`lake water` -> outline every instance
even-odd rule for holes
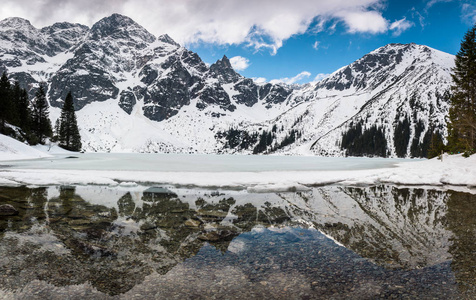
[[[16,216],[0,216],[0,299],[329,299],[476,299],[476,196],[472,194],[431,188],[380,186],[362,188],[337,186],[315,187],[303,192],[253,194],[244,191],[189,189],[166,186],[150,186],[133,188],[98,186],[56,186],[52,187],[0,187],[0,204],[12,204],[20,213]]]

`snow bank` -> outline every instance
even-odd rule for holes
[[[118,186],[122,183],[155,184],[163,184],[179,186],[194,187],[249,190],[248,192],[283,191],[301,191],[308,187],[326,185],[365,185],[384,184],[447,186],[463,186],[468,189],[476,187],[476,155],[466,159],[459,155],[450,156],[445,155],[443,161],[436,159],[401,163],[395,168],[327,171],[325,170],[305,171],[208,172],[190,172],[113,170],[35,169],[24,169],[0,168],[0,184],[4,183],[9,185],[16,184],[39,185],[99,185]]]
[[[0,134],[0,161],[13,160],[34,159],[39,158],[50,157],[52,156],[43,152],[33,148],[19,141],[7,136]]]
[[[461,155],[452,155],[444,154],[442,161],[436,158],[426,161],[411,163],[404,163],[398,164],[399,167],[380,176],[379,181],[383,183],[396,183],[409,185],[413,184],[424,185],[451,185],[466,186],[470,188],[476,187],[476,155],[466,158]]]

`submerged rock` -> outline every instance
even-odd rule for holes
[[[231,241],[234,237],[238,235],[239,233],[227,230],[219,230],[217,231],[212,231],[206,232],[198,237],[199,240],[206,241],[214,242],[219,241]]]
[[[5,205],[0,205],[0,216],[14,216],[19,214],[19,211],[12,206],[13,205],[7,204],[3,204]]]
[[[190,227],[199,227],[201,224],[201,222],[197,220],[192,219],[188,219],[185,223],[184,222],[185,226]]]

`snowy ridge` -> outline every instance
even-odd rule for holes
[[[257,84],[235,72],[226,56],[208,67],[199,56],[176,43],[166,34],[156,37],[128,17],[116,14],[98,21],[91,29],[78,24],[60,23],[38,30],[25,19],[12,18],[0,21],[0,71],[6,70],[33,94],[41,81],[48,85],[48,98],[51,105],[50,114],[54,125],[65,95],[72,90],[85,151],[110,152],[253,153],[274,153],[320,155],[345,155],[339,144],[343,134],[353,123],[364,122],[363,129],[378,125],[384,129],[389,156],[397,156],[393,142],[395,125],[404,119],[409,119],[411,134],[406,156],[411,156],[412,140],[422,143],[427,132],[437,130],[446,135],[446,122],[444,118],[448,110],[448,100],[445,94],[451,83],[450,73],[454,63],[451,55],[423,46],[412,44],[390,44],[375,50],[353,63],[338,70],[320,82],[303,85]],[[267,135],[266,144],[261,140]]]
[[[387,145],[390,156],[396,156],[394,141],[394,131],[398,122],[405,118],[410,119],[410,141],[414,140],[416,132],[415,127],[418,122],[422,122],[424,127],[417,140],[421,142],[426,132],[432,128],[438,128],[442,134],[446,137],[446,122],[445,117],[449,111],[448,97],[444,95],[449,91],[452,81],[450,74],[451,69],[454,65],[454,57],[445,53],[423,46],[409,44],[410,51],[406,51],[402,57],[401,63],[395,67],[395,73],[383,82],[383,87],[370,91],[364,104],[351,118],[319,138],[313,147],[314,153],[325,153],[336,154],[341,152],[337,142],[351,122],[365,121],[366,127],[376,124],[383,127],[388,145]],[[410,142],[407,151],[407,156],[410,156]]]
[[[397,156],[393,145],[395,124],[404,118],[410,119],[411,134],[410,141],[415,138],[416,124],[420,122],[424,127],[418,138],[420,142],[430,128],[438,128],[442,134],[446,135],[446,117],[448,110],[448,97],[444,95],[450,88],[452,81],[450,73],[454,63],[454,56],[427,47],[413,44],[403,45],[396,44],[385,46],[374,51],[348,66],[340,69],[323,80],[293,93],[291,98],[297,105],[278,118],[268,123],[284,126],[285,131],[296,130],[302,133],[301,137],[292,145],[279,152],[288,153],[311,153],[322,155],[340,156],[345,154],[340,147],[342,136],[352,123],[362,121],[365,129],[375,125],[383,126],[386,136],[389,156]],[[411,142],[408,147],[406,156],[410,156]]]

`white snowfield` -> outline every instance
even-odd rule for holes
[[[150,154],[74,154],[78,158],[69,158],[64,154],[50,155],[39,151],[7,137],[0,135],[0,185],[18,186],[23,185],[101,185],[130,187],[137,185],[158,185],[156,184],[222,189],[246,189],[250,192],[278,192],[306,190],[313,186],[326,185],[367,185],[384,184],[450,186],[458,186],[468,190],[476,187],[476,155],[466,158],[459,155],[443,155],[443,161],[437,159],[425,160],[414,160],[363,158],[331,158],[307,156],[255,156],[233,155],[184,155]],[[33,159],[19,162],[13,159]]]
[[[51,155],[22,143],[10,137],[0,134],[0,161],[7,160],[15,160],[32,159],[48,157],[51,157]]]

